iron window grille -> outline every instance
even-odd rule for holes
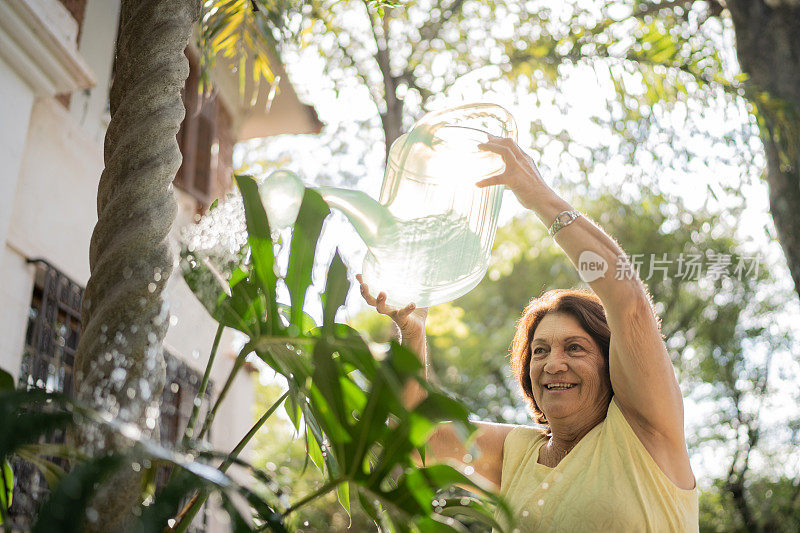
[[[53,392],[61,392],[69,396],[73,394],[73,370],[76,351],[81,332],[80,309],[84,288],[43,259],[32,259],[27,262],[36,266],[33,290],[18,384],[19,388],[40,388]],[[188,422],[202,376],[180,359],[165,350],[166,384],[162,394],[161,413],[159,423],[160,441],[163,446],[173,448],[181,438]],[[50,491],[45,478],[34,465],[14,457],[11,462],[16,480],[12,504],[9,509],[12,528],[28,531],[32,527],[39,506]],[[156,472],[156,490],[162,488],[168,480],[170,471],[164,467]],[[60,444],[65,442],[64,432],[56,432],[39,442]],[[206,505],[201,515],[194,523],[201,522],[200,526],[189,530],[202,531],[209,519]],[[201,416],[208,407],[212,393],[212,383],[209,383],[201,408]],[[65,459],[47,458],[68,471],[69,465]]]

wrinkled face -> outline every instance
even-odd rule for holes
[[[605,409],[611,390],[606,363],[599,345],[580,325],[572,315],[560,313],[548,313],[541,321],[534,332],[531,344],[530,378],[535,401],[550,422],[560,419],[578,423],[596,416],[599,410]]]

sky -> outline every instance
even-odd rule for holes
[[[326,128],[321,136],[280,136],[264,141],[251,141],[237,146],[234,163],[243,170],[263,178],[275,167],[287,168],[298,173],[307,185],[345,185],[358,188],[377,198],[383,177],[383,144],[375,142],[376,112],[365,89],[354,83],[337,91],[324,82],[323,62],[314,49],[308,48],[286,61],[289,77],[303,100],[314,105]],[[441,109],[466,103],[485,102],[498,104],[511,111],[518,125],[520,146],[526,148],[543,171],[546,180],[552,176],[563,188],[561,194],[570,199],[570,178],[559,174],[565,172],[556,145],[535,153],[530,149],[534,144],[530,126],[538,121],[547,124],[559,124],[567,135],[590,146],[607,137],[607,133],[590,119],[603,109],[611,84],[593,69],[574,69],[563,85],[561,96],[573,104],[567,114],[556,105],[548,105],[547,95],[529,93],[526,88],[500,84],[490,91],[480,81],[497,75],[492,66],[465,75],[444,94],[435,95],[428,109]],[[689,162],[689,171],[664,169],[655,162],[639,170],[658,176],[661,187],[681,197],[688,212],[706,205],[724,211],[733,201],[718,187],[720,183],[736,184],[748,200],[736,227],[738,240],[749,242],[748,248],[759,255],[765,268],[777,269],[778,286],[771,288],[779,293],[793,294],[792,284],[780,247],[773,237],[775,233],[769,214],[766,186],[757,173],[742,179],[741,168],[732,167],[716,157],[717,146],[703,145],[703,139],[687,138],[671,139],[676,143],[689,143],[705,157]],[[800,386],[800,368],[797,357],[787,353],[776,354],[774,383],[780,385],[761,414],[767,426],[780,426],[794,407],[795,392]],[[359,271],[366,247],[343,216],[335,214],[325,225],[322,251],[330,258],[337,245],[353,275]],[[720,133],[732,124],[749,120],[746,109],[735,107],[699,111],[686,109],[682,112],[693,114],[706,131]],[[718,449],[706,448],[692,459],[699,478],[707,479],[721,475],[726,467]],[[795,341],[800,340],[800,307],[797,298],[790,298],[781,316],[770,317],[772,327],[793,332]],[[605,185],[624,184],[631,171],[623,163],[613,161],[591,172],[591,181]],[[692,401],[690,391],[686,393],[687,428],[701,428],[711,413],[710,406]],[[500,218],[500,225],[525,212],[510,192],[506,191]],[[367,307],[354,288],[348,298],[342,319],[352,317]],[[763,346],[753,345],[751,349],[753,360],[766,357]],[[800,473],[799,462],[785,465],[786,473]],[[324,272],[321,268],[315,274],[315,286],[322,287]],[[756,456],[752,459],[756,469],[766,463]],[[763,168],[763,158],[754,162],[753,169]],[[318,316],[322,311],[311,306],[310,313]],[[717,198],[708,193],[715,190]]]

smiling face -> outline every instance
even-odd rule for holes
[[[530,369],[531,389],[537,405],[551,423],[555,420],[564,420],[580,424],[584,419],[589,420],[597,416],[598,410],[606,410],[611,394],[611,386],[607,365],[600,347],[571,314],[550,312],[543,317],[532,335]]]

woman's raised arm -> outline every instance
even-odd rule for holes
[[[619,245],[597,225],[582,215],[555,233],[554,238],[603,303],[611,333],[610,356],[610,374],[616,401],[630,423],[632,417],[648,432],[659,438],[666,439],[674,450],[685,450],[682,397],[647,290],[631,266]],[[574,211],[572,206],[560,197],[545,183],[532,159],[512,139],[493,138],[481,148],[503,156],[507,168],[502,174],[476,183],[480,187],[503,184],[510,188],[524,207],[534,211],[546,226],[550,227],[562,213]]]
[[[501,478],[503,445],[506,436],[515,426],[511,425],[480,422],[472,422],[478,427],[475,443],[479,453],[477,457],[472,457],[461,438],[449,423],[443,423],[438,426],[428,441],[428,450],[435,461],[455,462],[461,465],[463,471],[467,467],[471,467],[477,475],[488,481],[494,490],[499,490]],[[362,297],[380,313],[390,316],[400,330],[401,342],[418,356],[424,367],[424,378],[429,381],[434,378],[427,351],[425,325],[427,314],[427,308],[416,309],[413,303],[401,309],[397,309],[386,305],[386,295],[381,293],[375,297],[370,295],[368,286],[364,284],[361,275],[357,275]],[[426,391],[414,380],[405,388],[403,400],[406,407],[411,410],[425,398]]]

